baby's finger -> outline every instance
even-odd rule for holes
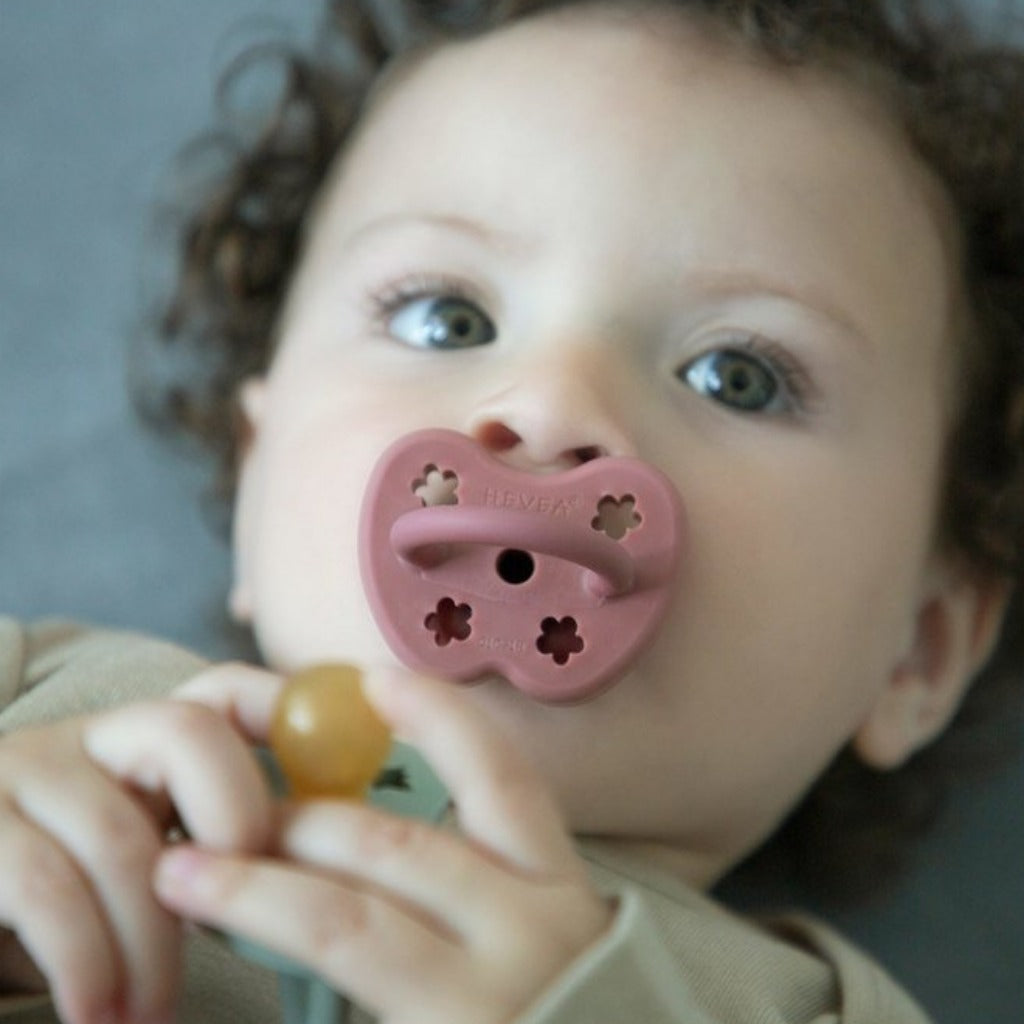
[[[452,793],[463,832],[525,870],[578,876],[581,869],[561,814],[543,778],[486,717],[478,711],[455,685],[392,669],[370,671],[364,684],[368,698],[397,733],[421,751]]]
[[[203,704],[216,710],[233,723],[242,735],[258,743],[266,740],[272,715],[284,682],[282,676],[242,663],[233,662],[217,664],[205,670],[175,690],[171,697],[178,700],[187,700]]]
[[[167,701],[150,704],[131,705],[87,722],[82,741],[91,758],[117,779],[150,792],[168,792],[189,833],[204,844],[221,849],[260,850],[266,842],[271,828],[271,802],[264,778],[248,746],[225,718],[211,709],[189,701]]]
[[[4,841],[0,846],[0,923],[17,933],[25,950],[50,983],[59,1014],[69,1023],[112,1017],[121,983],[121,967],[113,939],[89,884],[65,852],[45,833],[8,806],[0,815]]]
[[[317,971],[330,983],[385,1019],[394,1006],[423,1005],[423,985],[446,987],[454,983],[463,954],[454,940],[434,923],[380,896],[346,884],[340,877],[327,878],[278,862],[245,860],[178,846],[163,855],[156,876],[156,889],[169,908],[183,916],[246,938]]]
[[[438,927],[464,939],[476,930],[479,917],[492,916],[492,909],[504,894],[504,869],[497,866],[492,856],[454,834],[414,819],[398,817],[362,804],[346,801],[308,801],[283,807],[277,852],[292,861],[341,874],[364,889],[387,892],[390,898],[435,921]]]
[[[27,778],[16,794],[20,813],[77,869],[76,890],[88,890],[107,931],[120,971],[120,986],[133,1019],[147,1019],[156,1014],[166,1015],[173,1005],[179,976],[181,935],[179,923],[157,901],[151,887],[152,870],[162,845],[161,835],[145,808],[130,794],[112,784],[97,768],[88,768],[71,781],[58,774],[41,773]],[[66,910],[66,921],[75,919],[73,910]]]

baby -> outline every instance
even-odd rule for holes
[[[933,775],[945,732],[974,693],[990,692],[1022,663],[1009,627],[1024,518],[1020,505],[1024,319],[1024,57],[969,50],[909,18],[900,30],[874,2],[523,2],[381,5],[380,18],[336,2],[323,53],[292,63],[293,86],[264,135],[189,227],[186,271],[166,329],[207,349],[209,376],[171,398],[172,413],[220,454],[235,511],[235,579],[230,604],[275,674],[329,659],[368,665],[368,696],[394,729],[423,753],[453,794],[458,829],[434,829],[343,802],[272,803],[248,747],[264,739],[280,676],[235,664],[204,669],[182,654],[123,637],[40,637],[7,623],[12,702],[0,726],[0,981],[18,1021],[171,1021],[179,986],[183,920],[249,937],[309,967],[386,1024],[608,1021],[919,1021],[924,1015],[882,972],[823,927],[796,917],[756,926],[725,913],[702,894],[832,786]],[[403,672],[371,615],[360,578],[358,508],[375,462],[393,441],[428,426],[457,431],[512,468],[549,475],[611,456],[637,456],[667,476],[685,506],[685,539],[666,623],[610,687],[576,703],[539,700],[497,675],[464,687]],[[250,967],[198,939],[182,1011],[187,1021],[268,1020],[273,995]],[[29,729],[24,726],[71,713],[128,674],[127,692],[176,695]],[[180,820],[191,842],[164,841]]]

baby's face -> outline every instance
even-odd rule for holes
[[[394,661],[371,617],[360,582],[356,542],[359,505],[371,467],[391,441],[418,428],[445,427],[466,433],[515,466],[550,473],[599,453],[639,456],[671,477],[687,509],[687,541],[668,623],[625,678],[595,700],[567,708],[539,704],[496,677],[466,691],[543,767],[578,831],[672,840],[687,852],[693,879],[705,882],[758,842],[873,712],[908,651],[929,572],[942,448],[948,416],[948,261],[920,171],[870,102],[821,77],[763,69],[669,21],[616,21],[591,11],[537,20],[433,55],[391,86],[326,191],[285,317],[280,348],[269,376],[245,393],[254,433],[244,463],[238,519],[236,608],[251,618],[268,661],[284,670],[322,658]]]

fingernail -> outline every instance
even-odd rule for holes
[[[194,889],[204,873],[210,858],[193,846],[178,846],[164,852],[158,862],[155,877],[155,884],[158,891],[170,894],[176,893],[183,887]]]

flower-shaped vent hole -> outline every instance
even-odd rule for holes
[[[469,637],[472,631],[469,622],[472,615],[472,608],[466,603],[456,603],[453,599],[446,597],[439,601],[435,610],[425,617],[424,626],[434,634],[435,644],[440,647],[447,646],[452,640],[463,641]]]
[[[621,540],[628,532],[641,524],[642,518],[636,510],[636,498],[630,494],[617,499],[609,495],[602,498],[597,505],[597,514],[591,522],[592,528],[604,533],[613,540]]]
[[[421,476],[413,481],[411,489],[425,507],[458,504],[457,490],[459,481],[456,473],[450,470],[441,470],[436,465],[428,464],[424,468]]]
[[[541,633],[536,642],[537,649],[542,653],[548,655],[559,665],[565,665],[571,655],[580,653],[584,648],[584,642],[578,633],[578,623],[570,615],[559,619],[549,616],[541,622]]]

